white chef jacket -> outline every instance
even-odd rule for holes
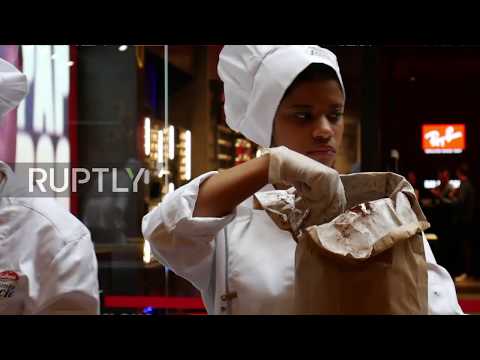
[[[279,229],[265,211],[253,209],[253,196],[238,206],[232,213],[222,218],[192,217],[200,184],[217,172],[208,172],[166,196],[163,202],[143,218],[142,229],[145,238],[150,241],[153,254],[163,264],[193,284],[200,292],[209,314],[293,314],[294,278],[294,261],[296,244],[289,232]],[[428,243],[424,236],[424,243],[428,272],[428,306],[430,314],[463,314],[458,303],[454,284],[448,272],[437,264]],[[274,190],[273,186],[268,185],[259,191]]]
[[[25,197],[25,190],[17,185],[22,183],[5,163],[0,162],[0,172],[5,176],[0,184],[0,314],[99,314],[99,306],[97,262],[89,231],[74,216],[64,209],[53,198]]]

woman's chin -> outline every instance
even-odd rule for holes
[[[319,162],[329,167],[333,167],[333,166],[335,162],[335,155],[330,153],[324,153],[326,154],[320,153],[316,153],[312,154],[307,154],[307,156],[314,160]]]

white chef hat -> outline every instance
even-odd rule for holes
[[[335,71],[345,96],[345,92],[336,56],[330,51],[315,45],[227,45],[221,50],[218,67],[218,74],[224,83],[226,123],[234,130],[239,132],[259,145],[265,147],[270,146],[274,118],[278,107],[285,92],[299,74],[313,63],[321,63],[330,67]]]
[[[9,111],[17,106],[24,98],[27,94],[27,79],[25,75],[16,68],[16,67],[2,59],[0,59],[0,119]]]

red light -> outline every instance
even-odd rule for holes
[[[203,310],[205,309],[202,299],[198,297],[172,297],[150,296],[105,296],[104,303],[106,308],[143,308],[150,307],[164,309],[185,309],[194,310],[198,309]]]

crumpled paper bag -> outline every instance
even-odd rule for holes
[[[295,312],[301,314],[428,314],[427,269],[424,251],[422,233],[429,225],[419,205],[412,187],[402,176],[392,173],[360,173],[341,176],[347,200],[347,211],[341,213],[331,221],[311,226],[306,225],[305,219],[309,219],[309,223],[315,223],[315,219],[309,218],[309,210],[297,207],[301,200],[293,189],[259,193],[255,195],[256,207],[265,209],[279,227],[290,232],[298,243],[295,256]]]

